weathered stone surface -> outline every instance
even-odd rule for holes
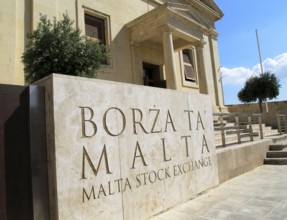
[[[259,141],[246,143],[227,148],[222,148],[217,150],[218,170],[219,180],[220,184],[235,177],[240,175],[253,169],[263,164],[267,152],[270,144],[273,141],[264,139]]]
[[[49,173],[52,214],[53,219],[145,219],[188,200],[201,192],[218,184],[218,173],[213,131],[211,104],[208,96],[133,85],[59,75],[52,75],[38,83],[46,86],[47,120],[48,124],[47,129],[50,169]]]

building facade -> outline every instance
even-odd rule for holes
[[[41,13],[51,18],[55,17],[60,19],[65,12],[75,21],[75,25],[81,29],[83,34],[91,37],[109,46],[112,52],[112,58],[104,64],[97,74],[97,78],[102,79],[151,86],[160,87],[210,95],[214,112],[226,111],[223,101],[223,96],[219,68],[220,67],[217,43],[217,34],[214,23],[224,15],[213,0],[91,0],[28,0],[22,1],[10,0],[1,5],[0,12],[0,25],[1,29],[0,38],[0,52],[1,56],[0,63],[0,84],[16,84],[21,85],[25,84],[23,68],[21,57],[27,42],[26,34],[36,28]]]

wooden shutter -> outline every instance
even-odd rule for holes
[[[186,80],[193,81],[197,80],[196,79],[196,76],[194,68],[193,63],[192,51],[187,49],[186,49],[182,51],[183,58],[184,72]]]

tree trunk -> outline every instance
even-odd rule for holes
[[[260,112],[263,113],[262,102],[262,100],[259,100],[259,102]]]

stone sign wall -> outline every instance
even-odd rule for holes
[[[199,193],[218,184],[218,172],[214,140],[211,106],[211,102],[208,96],[204,95],[186,93],[169,90],[98,80],[58,75],[53,74],[38,83],[46,87],[46,103],[49,174],[50,204],[52,219],[64,220],[69,219],[123,219],[128,220],[145,219],[190,199]]]

